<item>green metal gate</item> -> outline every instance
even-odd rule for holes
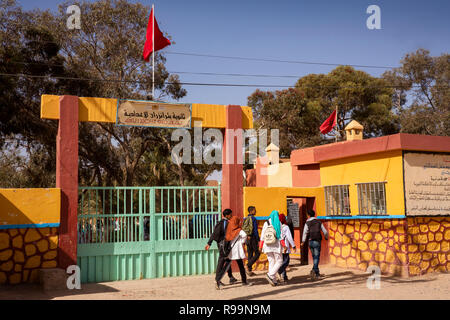
[[[221,218],[220,185],[218,186],[192,187],[80,187],[79,191],[77,263],[81,270],[81,283],[191,275],[214,273],[218,255],[216,245],[206,252],[204,248],[216,222]]]

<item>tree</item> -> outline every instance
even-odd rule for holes
[[[432,135],[450,136],[450,55],[446,54],[436,57],[431,57],[429,51],[424,49],[418,49],[416,52],[407,54],[401,61],[401,66],[383,74],[383,78],[397,88],[394,102],[400,117],[401,128],[401,132]]]
[[[398,132],[399,128],[396,116],[392,109],[392,99],[393,91],[384,79],[377,78],[348,66],[339,66],[328,74],[309,74],[299,79],[294,88],[274,92],[265,92],[258,90],[248,98],[248,103],[253,109],[255,117],[255,123],[258,128],[278,128],[280,132],[280,155],[289,157],[291,150],[332,142],[329,135],[324,136],[320,134],[319,127],[338,105],[337,126],[338,140],[343,140],[345,136],[344,127],[351,119],[358,120],[365,128],[364,132],[365,138]]]
[[[22,164],[16,166],[16,174],[28,175],[28,181],[33,181],[35,187],[48,186],[49,180],[54,182],[55,162],[55,141],[57,130],[57,121],[40,119],[40,95],[45,94],[88,96],[146,100],[151,99],[152,65],[142,60],[142,51],[150,8],[138,3],[131,3],[125,0],[104,0],[93,2],[85,1],[77,4],[81,10],[81,30],[70,30],[66,28],[67,15],[65,9],[74,2],[62,4],[58,13],[36,10],[25,12],[11,0],[1,2],[0,28],[0,71],[14,76],[0,76],[0,142],[15,141],[14,147],[9,143],[8,148],[15,148],[15,153],[24,153],[21,162],[30,163],[35,156],[45,162],[46,172],[24,170]],[[81,185],[144,185],[202,184],[211,169],[200,165],[193,167],[171,163],[170,146],[162,142],[170,139],[171,130],[163,129],[134,127],[130,128],[101,123],[79,123],[79,173]],[[159,51],[155,58],[155,87],[157,95],[154,99],[179,99],[186,95],[186,90],[182,88],[177,75],[169,74],[165,68],[165,56]],[[148,175],[152,161],[157,161],[159,166],[171,174]]]

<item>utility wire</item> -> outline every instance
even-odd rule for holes
[[[274,78],[295,78],[297,79],[301,77],[300,75],[296,76],[297,75],[279,75],[257,74],[251,74],[231,73],[227,73],[205,72],[200,72],[178,71],[168,71],[169,73],[176,74],[190,74],[194,75],[217,76],[222,76],[245,77],[251,77]],[[8,64],[31,65],[41,65],[59,67],[63,67],[66,65],[61,64],[57,64],[37,62],[23,62],[11,61],[6,63]]]
[[[9,77],[39,78],[80,81],[112,82],[121,83],[151,83],[150,81],[132,80],[106,79],[81,78],[73,77],[56,76],[46,75],[36,75],[13,73],[0,73],[0,76]],[[293,88],[293,86],[284,85],[262,84],[244,84],[222,83],[208,83],[186,82],[172,83],[174,82],[165,82],[166,85],[175,84],[190,86],[212,86],[235,87],[262,87],[285,88]],[[402,88],[402,86],[397,85],[382,85],[380,86],[305,86],[308,88],[331,88],[342,89],[365,88]],[[437,88],[449,88],[449,86],[434,86]],[[414,86],[412,87],[420,87],[420,85]]]
[[[165,54],[179,55],[200,57],[215,58],[223,59],[240,60],[248,61],[271,62],[278,63],[301,64],[313,65],[336,66],[342,66],[340,65],[349,66],[363,68],[370,68],[389,69],[396,68],[393,66],[388,66],[366,65],[351,64],[320,62],[303,61],[287,60],[276,59],[260,58],[252,58],[246,57],[228,56],[207,54],[193,53],[182,52],[166,51],[161,52]],[[29,42],[48,43],[52,43],[61,46],[60,43],[49,41],[32,40],[28,40]]]
[[[189,53],[179,52],[165,51],[166,54],[180,55],[193,56],[201,57],[216,58],[226,59],[241,60],[249,61],[272,62],[282,63],[299,64],[320,65],[331,66],[339,66],[343,65],[348,66],[364,68],[372,68],[391,69],[395,67],[391,66],[384,66],[366,65],[346,64],[330,63],[314,62],[304,61],[282,60],[275,59],[255,58],[242,57],[230,56],[225,56],[215,55],[203,54]]]
[[[217,76],[221,76],[244,77],[250,77],[273,78],[293,78],[298,79],[303,76],[289,75],[279,75],[257,74],[252,74],[230,73],[226,73],[204,72],[200,72],[178,71],[168,71],[169,73],[176,74],[189,74],[194,75]],[[12,61],[7,63],[11,64],[30,65],[42,65],[58,67],[64,67],[64,65],[62,64],[43,63],[37,62],[20,62]]]

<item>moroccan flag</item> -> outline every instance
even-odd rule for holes
[[[144,46],[143,57],[145,61],[149,61],[149,58],[152,53],[154,48],[155,52],[162,49],[167,46],[171,44],[170,40],[164,37],[158,26],[157,22],[154,16],[153,8],[152,8],[149,19],[146,36],[146,41]],[[153,42],[153,33],[154,35],[154,45]]]
[[[330,116],[324,121],[320,127],[320,130],[322,134],[326,134],[332,130],[332,129],[336,124],[336,110],[334,110]]]

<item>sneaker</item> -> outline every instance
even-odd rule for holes
[[[273,279],[272,280],[268,274],[266,274],[266,278],[271,286],[276,286],[277,284]]]
[[[310,272],[311,280],[316,280],[317,276],[314,270],[311,270]]]
[[[247,266],[245,269],[245,271],[248,277],[249,276],[254,276],[255,274],[255,273],[251,271]]]
[[[221,282],[220,281],[216,281],[215,286],[216,290],[221,290]]]
[[[239,281],[235,278],[233,277],[229,279],[231,280],[229,281],[230,285],[235,283]]]

